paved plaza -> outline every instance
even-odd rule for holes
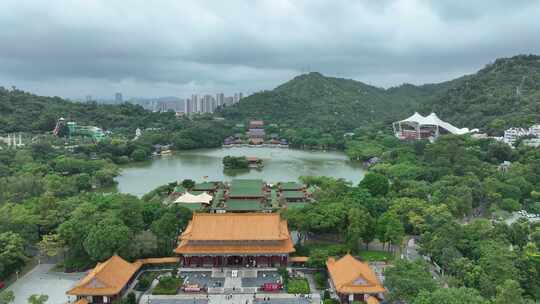
[[[27,298],[33,294],[45,294],[49,296],[48,304],[59,304],[66,303],[68,299],[65,292],[84,276],[84,273],[76,273],[68,274],[61,272],[51,271],[55,264],[40,264],[13,284],[7,289],[13,291],[15,295],[15,300],[14,304],[27,304]]]
[[[259,287],[263,285],[265,283],[281,283],[281,278],[277,271],[258,271],[256,277],[243,277],[241,280],[243,288],[244,287]]]
[[[190,297],[186,295],[184,296],[170,296],[154,297],[149,301],[143,298],[140,304],[320,304],[320,299],[318,296],[311,299],[298,297],[298,296],[287,294],[258,294],[255,300],[252,295],[244,294],[233,294],[231,298],[225,295],[210,295],[208,298],[199,296]],[[270,298],[265,301],[264,298]]]
[[[212,277],[212,271],[198,271],[194,272],[184,271],[179,274],[184,280],[185,284],[193,285],[195,284],[201,287],[223,287],[225,283],[225,278],[217,277]]]

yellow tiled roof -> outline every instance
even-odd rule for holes
[[[165,257],[161,258],[152,258],[140,259],[136,261],[139,262],[143,264],[144,265],[166,264],[172,264],[177,263],[181,260],[180,259],[179,257]]]
[[[98,263],[94,269],[93,269],[71,289],[67,293],[68,295],[89,296],[95,295],[110,296],[118,294],[124,287],[135,273],[139,270],[142,265],[140,261],[131,264],[115,254],[108,260],[102,263]]]
[[[309,257],[303,256],[294,256],[296,257],[291,257],[289,258],[289,262],[305,263],[306,262],[309,260]]]
[[[285,240],[289,238],[289,234],[286,221],[280,219],[279,214],[271,213],[230,213],[218,214],[194,213],[193,218],[180,238],[182,240],[235,240],[239,241],[250,240]]]
[[[339,293],[348,294],[354,294],[358,293],[363,294],[386,292],[384,288],[368,264],[360,261],[356,259],[349,254],[348,254],[336,261],[334,258],[329,258],[326,263],[328,271],[336,289]]]
[[[184,232],[180,237],[180,244],[174,251],[179,254],[204,254],[233,253],[287,253],[294,252],[294,248],[287,225],[287,221],[280,218],[279,214],[251,213],[227,213],[223,214],[194,214],[192,219]],[[225,241],[221,244],[211,241]]]

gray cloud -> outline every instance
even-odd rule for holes
[[[4,0],[0,5],[0,85],[15,86],[42,94],[79,97],[89,94],[105,96],[121,90],[126,96],[147,96],[166,95],[187,96],[191,93],[249,91],[271,88],[306,69],[343,77],[354,78],[374,85],[389,86],[405,82],[414,83],[437,82],[473,72],[496,58],[523,53],[539,53],[540,1],[455,0],[441,1],[413,0],[382,1],[332,0],[187,1],[130,1],[112,0],[74,1]]]

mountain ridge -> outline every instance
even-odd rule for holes
[[[441,118],[462,127],[483,128],[493,133],[499,133],[505,128],[511,126],[523,126],[533,123],[540,113],[540,56],[532,55],[518,55],[507,58],[500,58],[474,73],[443,82],[420,85],[406,84],[385,89],[366,84],[357,80],[331,77],[315,72],[299,75],[269,91],[254,94],[243,99],[239,104],[224,109],[220,112],[227,118],[238,120],[246,120],[256,118],[298,127],[315,128],[330,132],[333,128],[343,132],[353,130],[376,121],[387,123],[393,120],[406,117],[415,111],[426,113],[437,112]],[[311,113],[305,113],[308,108]]]

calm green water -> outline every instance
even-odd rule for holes
[[[295,181],[302,175],[327,176],[346,179],[356,184],[363,178],[364,172],[360,164],[349,160],[343,152],[312,152],[299,150],[276,148],[257,148],[239,147],[235,148],[208,149],[177,152],[173,155],[156,158],[148,162],[133,164],[122,167],[121,175],[117,179],[119,191],[141,196],[159,186],[175,180],[192,179],[196,181],[202,181],[206,180],[213,181],[230,180],[236,178],[259,178],[270,183],[281,181]],[[245,171],[223,172],[222,158],[228,155],[235,156],[254,156],[264,159],[264,169],[253,169]]]

